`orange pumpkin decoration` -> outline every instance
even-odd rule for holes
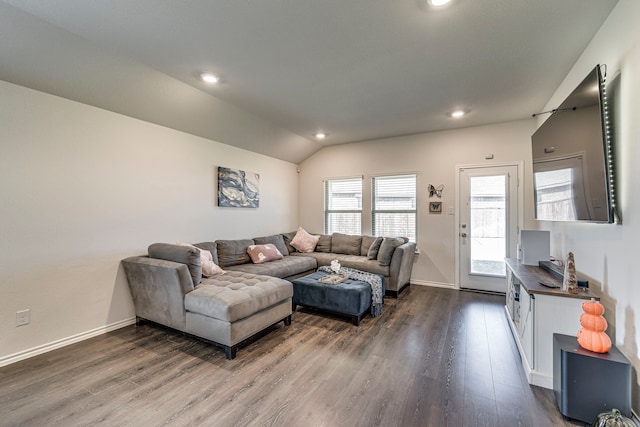
[[[604,314],[605,310],[604,306],[599,302],[594,299],[596,298],[592,298],[590,301],[586,301],[582,304],[582,308],[584,312],[590,314],[600,316]]]
[[[612,345],[611,340],[605,332],[608,325],[606,319],[602,316],[605,310],[603,305],[593,299],[582,304],[583,311],[586,312],[581,315],[580,320],[582,327],[577,334],[578,343],[584,348],[591,351],[599,353],[605,353],[609,351]]]
[[[583,313],[580,318],[580,322],[581,326],[587,329],[597,332],[603,332],[608,328],[608,324],[605,318],[601,316],[598,316],[586,313]]]

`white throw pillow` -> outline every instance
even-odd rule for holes
[[[313,252],[320,238],[320,235],[312,235],[307,232],[303,227],[299,227],[295,236],[291,241],[290,245],[299,251],[304,253],[308,253]]]
[[[212,255],[210,251],[199,248],[188,243],[177,242],[176,244],[182,246],[186,246],[193,247],[199,250],[201,255],[202,275],[208,277],[226,273],[218,265],[214,263]]]

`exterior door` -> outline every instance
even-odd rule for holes
[[[460,287],[492,292],[506,293],[506,269],[504,258],[515,257],[518,231],[518,165],[460,168],[459,187],[459,221],[458,225],[459,253],[459,269]]]

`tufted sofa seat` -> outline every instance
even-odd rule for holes
[[[138,321],[147,320],[214,342],[223,347],[228,359],[233,359],[241,343],[282,320],[287,325],[291,323],[293,287],[291,283],[279,278],[237,271],[231,271],[208,278],[203,278],[199,250],[193,247],[156,243],[149,247],[149,256],[130,257],[122,261],[132,295]]]

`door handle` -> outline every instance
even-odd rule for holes
[[[467,237],[467,233],[462,233],[459,235],[463,238],[466,238]]]

